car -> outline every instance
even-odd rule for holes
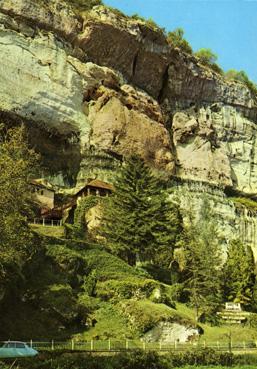
[[[6,341],[2,347],[0,349],[0,358],[11,358],[28,357],[32,357],[37,355],[39,351],[37,351],[31,347],[29,347],[26,343],[19,341]]]

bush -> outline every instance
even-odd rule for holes
[[[179,353],[174,352],[170,354],[168,358],[168,361],[171,367],[177,367],[189,365],[195,365],[193,366],[204,365],[208,366],[212,365],[232,366],[234,357],[232,353],[223,353],[217,352],[212,349],[198,349]]]
[[[172,45],[173,47],[177,47],[184,51],[185,52],[191,54],[193,53],[193,51],[188,41],[184,39],[184,30],[181,28],[177,28],[173,31],[168,33],[167,38],[168,43]]]
[[[227,80],[231,80],[238,81],[242,83],[248,87],[252,93],[257,94],[257,85],[250,80],[247,75],[244,71],[239,71],[232,69],[228,71],[227,71],[225,75],[225,77]]]
[[[212,50],[208,48],[202,48],[193,54],[199,59],[202,64],[207,66],[217,73],[222,74],[223,74],[223,72],[222,70],[216,62],[218,58],[216,54],[212,52]]]
[[[111,356],[94,356],[87,354],[74,353],[70,356],[69,353],[61,352],[47,353],[43,356],[31,359],[20,359],[19,369],[42,369],[46,368],[57,369],[69,369],[73,368],[80,369],[115,369],[119,368],[126,369],[170,369],[174,367],[180,367],[188,365],[192,365],[196,366],[203,365],[211,365],[230,366],[236,363],[240,365],[247,363],[244,361],[245,356],[239,355],[235,356],[229,353],[221,353],[208,349],[201,350],[195,350],[179,353],[175,352],[168,355],[158,355],[155,351],[146,352],[139,350],[134,351],[130,353],[122,353]],[[256,358],[251,357],[247,358],[247,362],[256,364]]]

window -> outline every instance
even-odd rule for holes
[[[16,344],[16,348],[25,348],[25,344],[23,343],[17,342]]]

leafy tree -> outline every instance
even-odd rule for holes
[[[182,245],[183,245],[185,259],[184,276],[184,283],[189,295],[189,300],[195,309],[196,321],[203,315],[209,319],[215,320],[215,312],[220,303],[221,299],[220,272],[219,268],[221,263],[221,255],[219,245],[218,229],[211,210],[209,203],[205,197],[200,210],[198,222],[190,210],[188,222],[185,226],[185,233]]]
[[[208,66],[216,72],[220,74],[224,74],[222,70],[217,63],[216,64],[218,58],[216,54],[212,52],[212,50],[208,48],[202,48],[193,54],[198,58],[199,58],[201,63],[207,66]]]
[[[223,277],[224,285],[223,283],[224,298],[228,301],[239,302],[247,306],[251,305],[253,296],[253,290],[255,282],[254,263],[253,255],[251,250],[249,246],[244,246],[240,240],[235,240],[230,243],[228,248],[227,255],[227,259],[224,265],[223,270]]]
[[[168,201],[167,196],[161,188],[158,182],[149,169],[140,158],[133,156],[125,163],[120,172],[120,175],[116,178],[115,187],[115,192],[105,207],[104,222],[104,233],[111,251],[125,260],[131,265],[135,265],[137,256],[142,260],[149,260],[153,258],[157,259],[157,255],[165,251],[172,256],[176,238],[178,224],[174,220],[175,214],[173,210],[172,204]]]
[[[184,34],[184,30],[181,28],[177,28],[173,31],[168,33],[167,38],[167,40],[173,47],[177,47],[190,54],[194,53],[190,45],[186,39],[185,41]]]
[[[1,231],[0,236],[0,289],[4,290],[5,286],[16,276],[21,272],[22,266],[26,259],[33,250],[33,236],[27,224],[27,217],[31,212],[28,178],[35,163],[37,156],[34,151],[29,149],[26,140],[24,127],[12,128],[7,131],[1,125],[0,136],[0,227]]]

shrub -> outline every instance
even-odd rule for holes
[[[211,365],[230,366],[236,363],[240,365],[245,364],[256,364],[256,358],[248,356],[240,355],[233,356],[233,354],[216,352],[214,350],[206,349],[201,350],[193,350],[179,353],[175,352],[168,355],[159,355],[153,351],[147,352],[140,350],[133,351],[132,353],[122,353],[111,356],[94,356],[87,354],[72,353],[73,355],[61,351],[59,352],[47,353],[36,358],[30,359],[20,359],[19,369],[42,369],[46,368],[59,369],[69,369],[73,368],[80,369],[114,369],[118,368],[127,369],[169,369],[176,367],[191,365],[199,366],[200,365]]]
[[[225,77],[227,80],[231,80],[238,81],[242,83],[248,87],[252,93],[256,95],[257,93],[257,85],[250,80],[247,75],[244,71],[239,71],[232,69],[230,70],[229,70],[225,73]]]
[[[161,31],[164,35],[165,33],[165,28],[163,28],[159,27],[153,19],[153,18],[149,17],[151,18],[145,19],[145,18],[141,16],[136,13],[135,13],[130,17],[133,19],[138,20],[145,23],[147,26],[155,31]]]
[[[184,37],[184,30],[181,28],[177,28],[173,31],[168,33],[167,38],[168,43],[172,45],[173,47],[177,47],[184,51],[185,52],[191,54],[193,53],[193,51],[189,43]]]
[[[169,364],[173,367],[178,367],[188,365],[195,365],[193,366],[204,365],[208,366],[212,365],[231,366],[233,363],[233,359],[234,357],[232,353],[225,353],[217,352],[212,349],[195,349],[197,350],[192,350],[180,353],[175,352],[170,354],[168,360]]]
[[[222,70],[216,62],[218,58],[216,54],[212,52],[212,50],[208,48],[202,48],[193,54],[199,59],[201,63],[207,66],[217,73],[222,74],[223,74],[223,72]]]

